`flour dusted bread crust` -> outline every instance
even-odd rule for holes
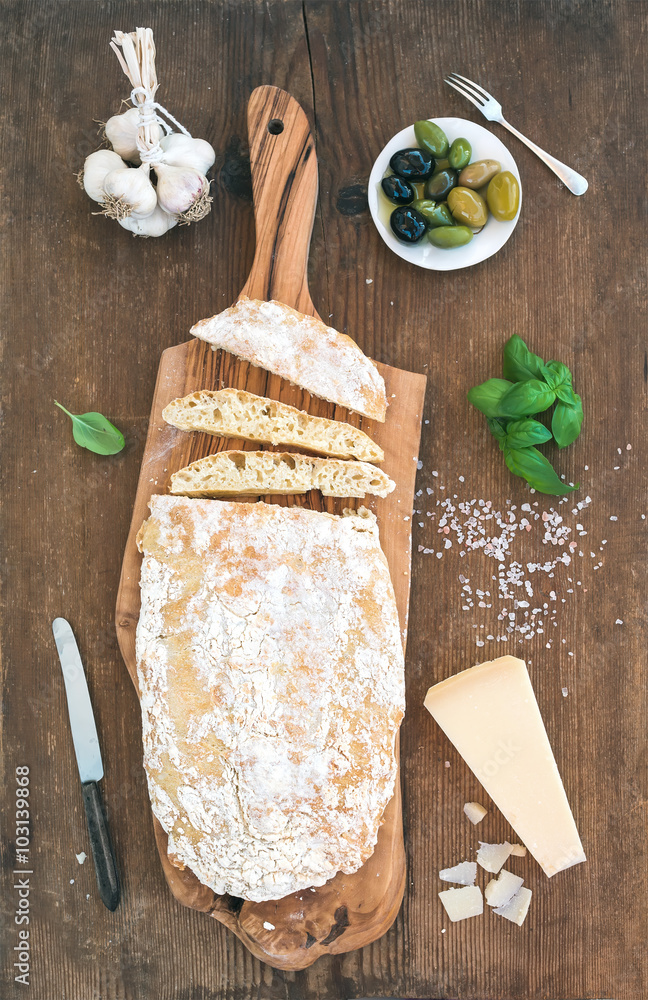
[[[384,460],[384,452],[366,433],[348,423],[315,416],[284,403],[235,388],[226,388],[219,390],[201,390],[171,401],[164,409],[162,415],[165,421],[182,430],[203,432],[213,435],[276,445],[299,447],[304,450],[342,459],[354,458],[361,461],[380,462]]]
[[[228,450],[209,455],[192,463],[171,476],[170,493],[196,497],[217,497],[251,495],[291,495],[302,494],[317,488],[323,495],[344,498],[363,498],[368,494],[384,497],[394,490],[395,482],[380,469],[368,463],[335,459],[316,458],[296,453]]]
[[[257,901],[276,898],[326,881],[339,872],[354,873],[373,852],[384,810],[393,793],[396,770],[394,743],[404,709],[403,655],[395,599],[374,516],[367,512],[341,517],[296,507],[152,496],[150,517],[140,530],[142,607],[137,630],[137,660],[143,724],[144,760],[153,812],[168,834],[168,856],[215,891]]]
[[[235,305],[212,317],[198,322],[190,329],[193,335],[210,343],[214,350],[224,349],[253,364],[276,374],[317,396],[384,423],[387,405],[384,380],[374,364],[351,338],[327,326],[320,319],[305,315],[277,301],[264,302],[242,296]]]

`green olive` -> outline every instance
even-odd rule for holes
[[[510,221],[514,219],[518,211],[520,202],[520,190],[517,178],[509,170],[498,174],[490,181],[486,194],[487,204],[494,217],[499,221]]]
[[[449,193],[457,184],[457,174],[453,169],[448,169],[435,174],[430,178],[426,182],[424,191],[426,199],[432,199],[436,201],[444,201]]]
[[[437,159],[433,173],[434,174],[438,173],[449,168],[450,166],[450,162],[448,158],[443,158],[441,159]]]
[[[466,245],[472,240],[473,236],[471,229],[466,226],[455,226],[451,227],[445,226],[432,229],[428,231],[427,236],[430,243],[437,247],[445,249],[449,249]]]
[[[468,140],[464,138],[458,138],[453,141],[448,154],[449,163],[451,167],[456,170],[461,170],[469,164],[472,153],[472,147]]]
[[[433,122],[426,120],[421,120],[414,123],[414,128],[416,139],[420,147],[436,158],[441,158],[446,156],[449,148],[449,142],[447,136],[440,127]]]
[[[412,207],[424,217],[429,228],[434,228],[442,226],[454,226],[456,223],[445,203],[438,202],[431,200],[418,200],[412,203]]]
[[[488,207],[483,198],[476,192],[464,187],[455,187],[449,192],[447,200],[449,209],[454,217],[460,224],[467,225],[473,228],[480,228],[486,223],[488,216]]]
[[[485,160],[475,161],[464,168],[461,172],[458,180],[458,184],[463,187],[474,189],[478,189],[484,186],[496,175],[500,172],[501,166],[499,162],[494,160],[487,159]]]

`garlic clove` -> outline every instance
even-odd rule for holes
[[[141,219],[150,216],[156,208],[157,200],[156,191],[149,178],[148,168],[142,167],[136,168],[124,167],[112,171],[105,177],[104,186],[107,196],[105,214],[112,218],[121,219],[129,215]]]
[[[137,145],[137,139],[140,122],[140,113],[138,107],[131,107],[126,112],[111,117],[106,123],[104,128],[106,137],[112,146],[114,151],[120,155],[123,159],[136,164],[140,165],[140,155]],[[151,140],[158,143],[162,130],[158,123],[151,123]]]
[[[106,198],[104,183],[107,174],[116,169],[126,168],[126,165],[117,153],[107,149],[101,149],[90,154],[84,162],[82,183],[85,191],[92,200],[102,204]]]
[[[170,166],[187,167],[192,167],[202,174],[206,174],[215,161],[215,152],[212,146],[206,141],[175,132],[163,137],[160,141],[160,145],[164,152],[164,162]]]
[[[197,221],[209,213],[212,199],[209,195],[210,184],[205,175],[190,167],[176,167],[161,163],[154,166],[158,178],[157,189],[158,203],[166,212],[183,217],[181,221]]]
[[[177,216],[172,216],[162,210],[158,205],[150,216],[142,219],[136,218],[129,216],[118,220],[121,226],[135,235],[143,237],[158,237],[164,234],[179,223]]]

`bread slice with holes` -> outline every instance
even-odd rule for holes
[[[324,324],[320,319],[303,314],[278,301],[265,302],[242,296],[235,305],[212,317],[198,322],[190,330],[193,335],[208,342],[213,350],[224,349],[253,364],[276,374],[314,395],[381,422],[385,420],[387,401],[384,381],[375,364],[351,338]]]
[[[367,493],[384,497],[394,490],[395,484],[383,471],[367,463],[326,458],[314,458],[294,453],[231,450],[209,455],[176,472],[171,479],[170,490],[172,494],[193,497],[221,497],[245,495],[302,494],[317,488],[324,496],[364,498]]]
[[[218,391],[202,390],[174,400],[164,408],[162,415],[166,422],[184,431],[199,431],[213,435],[281,446],[292,446],[331,457],[381,463],[385,453],[366,433],[347,423],[314,416],[289,405],[241,390],[227,388]]]

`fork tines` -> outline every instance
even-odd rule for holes
[[[456,73],[451,73],[444,81],[480,109],[491,99],[491,95],[472,81]]]

